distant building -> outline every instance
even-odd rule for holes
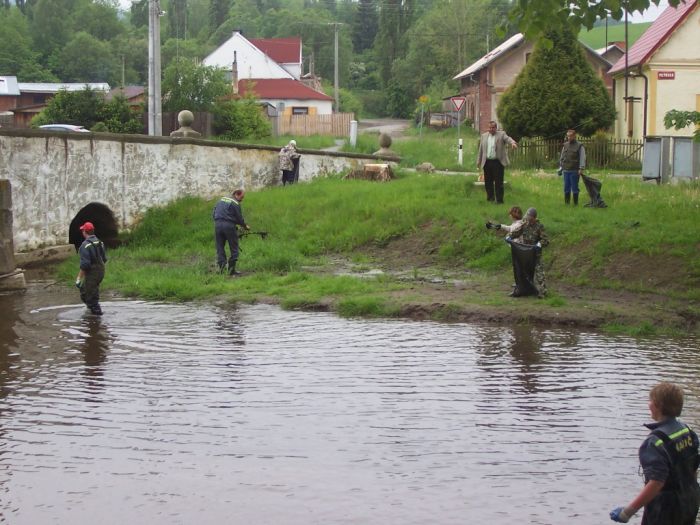
[[[691,136],[693,130],[689,128],[678,130],[665,128],[663,121],[665,114],[672,109],[688,111],[700,111],[700,11],[697,0],[687,0],[676,7],[667,7],[655,21],[630,48],[626,58],[624,54],[614,65],[609,72],[614,82],[614,100],[617,113],[615,136],[622,138],[641,138],[651,135]]]
[[[46,107],[47,102],[61,90],[72,91],[80,91],[88,87],[93,90],[105,93],[109,92],[109,84],[105,83],[30,83],[18,82],[16,76],[0,76],[0,115],[7,117],[12,113],[12,127],[24,128],[28,127],[32,118]]]
[[[235,31],[232,36],[203,60],[203,65],[221,68],[228,72],[234,96],[241,96],[252,92],[261,102],[274,107],[280,116],[303,115],[326,115],[332,113],[332,98],[315,88],[318,84],[306,75],[302,75],[302,43],[300,38],[258,39],[247,40],[239,31]]]
[[[472,64],[453,78],[460,81],[460,96],[465,96],[465,118],[472,120],[474,128],[482,133],[488,130],[489,121],[497,119],[497,109],[501,96],[513,83],[524,67],[533,51],[534,44],[526,40],[523,34],[519,33],[508,39]],[[585,44],[581,44],[587,60],[591,65],[595,72],[604,82],[609,91],[612,91],[612,82],[607,73],[612,64]]]

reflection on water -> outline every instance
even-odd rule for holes
[[[700,427],[697,341],[638,340],[524,326],[501,327],[421,322],[344,320],[329,314],[286,312],[270,306],[231,308],[122,301],[106,302],[104,318],[88,317],[73,293],[37,286],[24,295],[0,297],[4,320],[0,322],[0,523],[24,524],[51,523],[247,524],[372,523],[542,523],[588,524],[606,522],[609,509],[625,502],[640,488],[635,450],[645,435],[647,389],[660,378],[680,382],[687,390],[685,421]]]

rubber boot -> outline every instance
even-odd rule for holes
[[[238,273],[236,270],[236,262],[231,263],[233,264],[229,264],[229,276],[237,276],[241,275],[239,271]]]
[[[573,196],[573,202],[574,206],[576,206],[578,205],[579,195],[578,193],[574,193]]]
[[[570,204],[570,193],[566,192],[564,195],[565,204],[568,205]]]

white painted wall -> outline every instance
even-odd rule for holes
[[[235,51],[239,79],[264,79],[295,78],[290,73],[256,47],[236,31],[233,36],[203,60],[203,65],[222,68],[231,72]]]
[[[184,196],[211,198],[227,194],[239,187],[252,190],[281,184],[277,148],[236,145],[211,141],[102,134],[54,135],[31,130],[0,130],[0,179],[9,179],[12,185],[15,251],[67,243],[70,222],[78,211],[91,202],[103,203],[111,209],[122,228],[132,226],[146,210]],[[300,182],[358,167],[366,162],[376,162],[376,157],[349,156],[341,154],[303,151],[300,164]]]

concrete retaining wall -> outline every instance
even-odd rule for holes
[[[11,181],[14,218],[14,247],[18,251],[67,243],[69,224],[78,211],[92,201],[108,205],[123,228],[132,226],[146,210],[184,196],[211,198],[228,193],[239,187],[251,190],[280,184],[281,173],[278,169],[277,148],[236,144],[205,140],[106,134],[52,134],[35,130],[0,130],[0,178]],[[381,157],[301,150],[300,182],[355,168],[367,162],[375,162]]]

